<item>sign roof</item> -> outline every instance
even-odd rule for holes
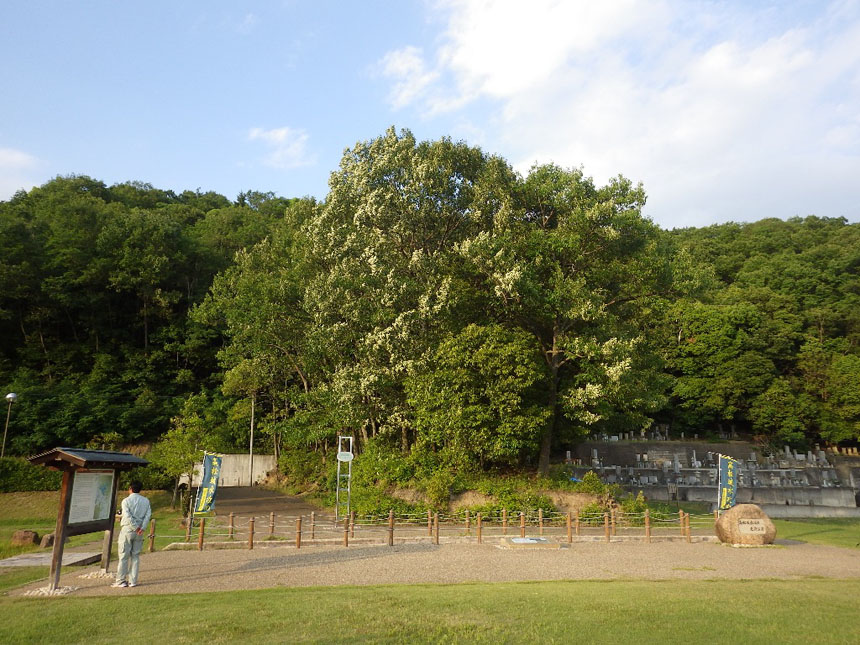
[[[67,469],[71,466],[86,468],[111,468],[119,470],[126,470],[138,466],[144,466],[148,464],[147,460],[125,452],[81,449],[64,447],[59,447],[28,458],[30,462],[35,465],[41,464],[52,468]]]

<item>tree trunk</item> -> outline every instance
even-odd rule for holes
[[[549,404],[551,415],[547,422],[545,430],[541,439],[541,443],[538,470],[540,474],[545,475],[548,473],[552,443],[555,433],[558,414],[558,378],[554,375],[550,381]]]
[[[557,349],[557,332],[554,331],[551,351],[546,354],[551,376],[550,383],[549,399],[548,404],[551,411],[541,442],[538,470],[541,475],[548,474],[552,442],[556,432],[556,427],[559,414],[558,403],[559,374],[561,362],[560,353]]]

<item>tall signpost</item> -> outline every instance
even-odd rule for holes
[[[354,457],[353,448],[353,436],[338,436],[337,471],[337,483],[335,517],[335,521],[345,517],[349,517],[350,510],[351,482],[351,473],[352,461]],[[345,512],[341,513],[342,507],[345,507]]]

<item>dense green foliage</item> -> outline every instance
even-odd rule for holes
[[[62,473],[39,466],[31,465],[26,459],[13,457],[0,458],[0,493],[27,491],[51,491],[58,490],[62,479]]]
[[[274,450],[287,477],[314,479],[322,490],[331,484],[336,435],[350,434],[372,468],[365,477],[383,487],[418,480],[437,503],[452,489],[444,470],[467,474],[535,466],[547,474],[551,452],[593,432],[637,431],[657,420],[675,431],[742,431],[774,444],[855,441],[860,437],[860,224],[810,217],[663,232],[641,213],[646,193],[621,176],[600,187],[579,170],[540,165],[521,178],[503,159],[448,139],[425,143],[393,130],[346,151],[323,202],[246,192],[233,201],[212,193],[163,191],[138,182],[108,186],[86,177],[58,178],[0,204],[0,383],[21,397],[13,409],[8,450],[23,455],[54,445],[109,445],[163,439],[152,456],[159,473],[175,478],[189,469],[189,452],[246,446],[253,421],[257,445]]]
[[[769,219],[747,225],[729,224],[677,231],[672,234],[699,264],[713,267],[714,281],[700,299],[677,301],[667,317],[663,341],[668,369],[674,380],[672,404],[661,414],[682,429],[732,425],[760,436],[763,440],[802,446],[819,439],[833,443],[860,439],[860,225],[841,220],[811,217],[786,221]]]
[[[21,455],[57,445],[84,446],[99,434],[114,433],[124,442],[153,440],[163,433],[187,394],[214,387],[215,397],[220,396],[215,349],[219,340],[217,334],[191,321],[186,313],[207,293],[214,275],[231,265],[235,251],[260,241],[281,216],[288,200],[247,192],[235,204],[220,195],[187,191],[179,195],[137,182],[110,186],[81,175],[53,180],[0,205],[0,383],[20,397],[15,409],[9,449]]]

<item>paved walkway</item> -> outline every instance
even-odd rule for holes
[[[52,550],[43,551],[18,555],[0,560],[0,568],[19,567],[50,566],[53,554]],[[82,552],[77,552],[64,549],[62,561],[62,566],[81,566],[95,562],[100,561],[101,557],[101,552],[90,551]]]
[[[255,515],[260,516],[267,515],[271,512],[281,515],[309,515],[313,510],[319,515],[326,515],[324,511],[303,501],[301,498],[258,487],[220,487],[217,492],[215,508],[218,515],[228,515],[232,512],[238,515]]]
[[[860,550],[802,544],[757,548],[737,548],[711,543],[651,543],[632,542],[563,544],[558,549],[521,549],[501,548],[501,538],[481,545],[460,543],[436,545],[429,543],[393,545],[315,546],[298,549],[286,546],[257,547],[253,550],[163,551],[142,555],[139,587],[132,589],[111,589],[109,580],[79,577],[97,571],[97,566],[65,573],[60,585],[78,587],[74,596],[91,596],[127,594],[165,594],[287,587],[350,585],[484,582],[553,580],[616,579],[740,579],[824,577],[835,578],[860,578]],[[14,590],[13,596],[45,585],[44,581]]]

